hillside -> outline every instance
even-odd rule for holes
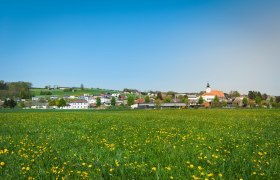
[[[99,95],[105,93],[116,93],[120,91],[115,90],[101,89],[97,88],[93,88],[89,89],[90,88],[86,88],[83,90],[79,89],[75,89],[72,91],[67,91],[60,89],[54,89],[50,90],[42,88],[32,88],[31,91],[33,95],[38,96],[51,96],[49,95],[42,95],[41,92],[50,92],[52,96],[53,95],[56,95],[62,97],[66,95],[72,96],[70,95],[77,96],[83,95],[86,94],[95,95]]]

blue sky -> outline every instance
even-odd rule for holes
[[[87,87],[95,87],[113,89],[133,88],[141,90],[153,90],[185,92],[198,92],[204,90],[208,81],[213,89],[219,89],[224,91],[237,90],[245,94],[250,90],[256,90],[274,95],[280,95],[279,71],[280,63],[280,1],[246,0],[209,1],[195,0],[174,0],[92,1],[50,1],[25,1],[1,0],[0,5],[0,58],[1,66],[0,79],[7,81],[28,81],[38,88],[47,85],[78,86],[82,83]]]

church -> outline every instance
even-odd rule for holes
[[[203,99],[207,102],[212,102],[216,95],[218,97],[220,101],[225,99],[225,97],[224,92],[217,90],[212,90],[208,82],[207,84],[206,91],[202,96]]]

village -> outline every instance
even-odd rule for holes
[[[213,90],[208,82],[205,90],[198,93],[176,93],[171,91],[167,92],[163,92],[155,91],[143,92],[133,89],[124,89],[123,91],[103,92],[97,95],[87,93],[76,95],[65,93],[65,95],[59,95],[48,93],[55,88],[46,87],[46,91],[41,91],[41,95],[37,95],[31,98],[31,100],[21,99],[17,99],[19,105],[20,104],[23,109],[110,109],[114,108],[116,109],[120,108],[137,109],[168,109],[175,108],[179,109],[184,108],[250,108],[254,107],[271,108],[277,104],[278,97],[270,96],[259,92],[251,91],[246,95],[242,95],[237,91],[232,91],[227,94],[220,90]],[[69,91],[68,87],[54,87],[65,92]],[[70,89],[71,91],[75,92],[75,89]]]

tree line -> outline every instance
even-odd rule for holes
[[[18,98],[25,99],[30,99],[32,96],[32,94],[30,90],[32,86],[32,83],[28,82],[21,82],[23,81],[15,82],[6,82],[2,80],[0,82],[0,98],[3,99],[11,98],[12,99]]]

